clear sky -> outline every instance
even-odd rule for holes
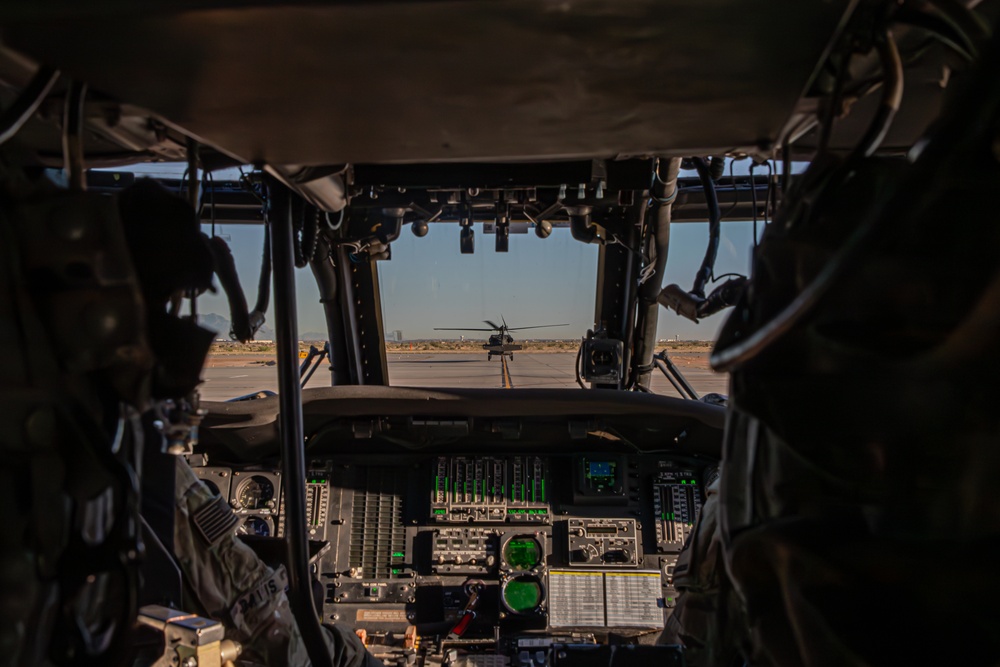
[[[385,330],[401,330],[406,339],[460,336],[461,332],[433,332],[434,327],[480,327],[484,319],[498,321],[502,315],[510,326],[567,323],[571,326],[528,332],[522,336],[577,338],[593,327],[598,247],[574,241],[566,228],[556,228],[548,239],[540,239],[533,234],[511,234],[508,254],[494,252],[494,236],[482,232],[482,224],[476,224],[476,253],[470,256],[459,253],[459,227],[455,224],[431,224],[427,237],[416,238],[406,226],[400,238],[392,244],[392,259],[378,263]],[[689,290],[703,256],[708,237],[707,223],[674,223],[664,285],[674,282]],[[217,226],[217,232],[229,240],[249,303],[254,303],[264,233],[261,226]],[[750,222],[724,222],[715,273],[748,272],[752,229]],[[311,270],[297,270],[299,332],[323,332],[325,321]],[[705,340],[714,338],[725,312],[696,324],[665,310],[661,310],[657,337]],[[228,318],[228,307],[222,293],[199,298],[199,312],[215,312]]]
[[[416,238],[405,225],[401,237],[392,244],[392,259],[378,263],[385,331],[402,330],[405,339],[456,337],[462,332],[433,332],[434,327],[479,327],[484,319],[498,320],[502,315],[511,327],[565,323],[571,326],[523,333],[522,337],[580,338],[593,325],[598,247],[573,240],[567,228],[555,229],[547,240],[529,234],[511,234],[509,253],[495,253],[493,235],[483,233],[481,224],[476,224],[476,251],[472,256],[459,253],[459,227],[452,223],[431,224],[427,237]],[[664,284],[676,283],[689,290],[708,243],[708,223],[674,223],[671,232],[671,243]],[[237,267],[249,304],[255,301],[263,238],[262,225],[217,225],[216,232],[228,241],[236,257]],[[724,220],[715,274],[720,276],[729,272],[748,274],[752,240],[752,223]],[[714,339],[728,310],[696,324],[661,308],[657,337],[703,340]],[[325,319],[310,269],[297,270],[299,332],[325,332]],[[221,292],[199,298],[199,312],[229,316],[227,302]],[[163,167],[149,166],[149,173],[165,172]],[[735,173],[747,173],[739,162]],[[273,310],[266,317],[273,324]],[[468,337],[483,337],[471,332]]]
[[[598,247],[573,240],[568,229],[556,229],[548,239],[539,239],[533,234],[511,234],[509,253],[495,253],[493,235],[483,234],[481,225],[476,225],[476,254],[459,254],[459,227],[453,224],[431,225],[429,234],[420,240],[407,231],[393,245],[393,259],[379,265],[386,330],[401,329],[407,338],[454,337],[460,333],[432,332],[433,327],[481,326],[484,319],[499,321],[501,314],[512,327],[567,322],[570,326],[522,333],[522,337],[582,337],[588,328],[593,328]],[[707,224],[675,224],[673,228],[666,284],[673,281],[689,289],[702,258],[708,236]],[[751,233],[747,223],[724,224],[717,269],[719,275],[727,271],[747,271]],[[660,339],[680,335],[681,339],[712,339],[718,323],[710,320],[697,324],[662,310],[658,332]]]

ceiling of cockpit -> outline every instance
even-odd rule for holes
[[[511,159],[714,152],[752,146],[774,139],[793,109],[845,13],[851,0],[459,0],[432,2],[342,2],[297,4],[216,2],[208,9],[181,2],[41,2],[12,0],[0,8],[4,44],[90,84],[91,88],[152,111],[203,140],[243,159],[285,163],[323,163]]]

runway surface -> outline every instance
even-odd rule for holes
[[[499,387],[524,388],[577,388],[574,371],[575,353],[540,353],[520,352],[504,364],[500,359],[487,360],[485,354],[451,353],[413,353],[388,355],[390,384],[394,386],[489,388]],[[260,364],[237,366],[213,365],[212,359],[203,373],[202,397],[206,400],[224,400],[262,390],[277,391],[277,367]],[[687,356],[679,354],[672,357],[699,395],[711,392],[727,394],[728,376],[715,373],[704,367],[704,355]],[[653,372],[652,391],[676,397],[678,393],[658,370]],[[314,374],[307,387],[329,386],[327,367],[324,363]]]

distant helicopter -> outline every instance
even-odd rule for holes
[[[492,328],[434,328],[438,331],[493,331],[498,332],[489,336],[488,342],[482,348],[488,351],[488,360],[491,360],[494,355],[505,356],[512,360],[514,351],[523,350],[522,346],[513,342],[513,337],[507,332],[550,327],[568,326],[568,324],[554,324],[523,327],[509,327],[501,315],[502,324],[499,325],[492,321],[487,320],[483,321]]]

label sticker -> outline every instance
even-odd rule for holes
[[[357,611],[356,617],[356,621],[361,622],[400,623],[408,623],[405,610],[362,609]]]

